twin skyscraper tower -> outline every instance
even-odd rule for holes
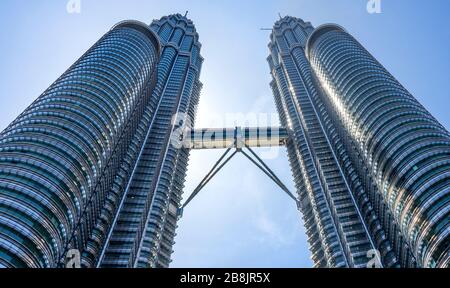
[[[64,267],[69,251],[79,251],[81,266],[93,268],[170,267],[190,148],[170,145],[174,131],[194,122],[202,85],[199,80],[202,66],[201,47],[193,22],[180,14],[157,19],[149,26],[137,21],[125,21],[116,25],[90,49],[0,134],[0,267]],[[271,84],[282,127],[287,133],[286,145],[297,191],[297,200],[304,220],[315,267],[366,267],[371,253],[378,254],[380,267],[448,267],[450,259],[450,133],[344,29],[336,25],[324,25],[316,29],[298,18],[284,17],[276,23],[271,35],[269,65],[273,80]],[[184,115],[177,123],[173,122],[173,115]]]

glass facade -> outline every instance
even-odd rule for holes
[[[193,124],[202,84],[198,81],[203,60],[200,54],[201,46],[192,21],[179,14],[155,20],[150,26],[136,21],[120,22],[86,53],[0,135],[0,267],[61,267],[65,265],[67,251],[75,249],[81,252],[81,267],[169,267],[181,197],[189,154],[188,149],[177,149],[169,144],[172,134],[182,123],[172,123],[173,115],[180,113],[182,122]]]
[[[310,24],[294,17],[285,17],[276,23],[271,38],[269,63],[273,78],[271,85],[282,123],[292,131],[293,135],[288,144],[288,151],[294,177],[302,204],[301,208],[307,230],[313,260],[316,267],[366,267],[370,250],[379,250],[382,267],[449,267],[450,160],[449,133],[374,58],[351,36],[337,25],[325,25],[315,29]]]
[[[189,149],[179,149],[170,144],[171,136],[179,123],[173,123],[173,116],[178,114],[185,123],[194,123],[194,119],[202,85],[199,81],[200,72],[203,60],[200,54],[201,45],[198,41],[199,37],[191,20],[183,16],[176,14],[154,21],[150,26],[153,31],[158,34],[163,48],[159,67],[157,84],[153,93],[158,100],[156,113],[146,121],[151,124],[136,162],[133,168],[127,167],[123,171],[133,170],[130,180],[122,183],[126,194],[122,197],[119,210],[112,223],[113,228],[107,237],[98,265],[100,267],[168,267],[171,261],[172,247],[174,243],[175,231],[177,227],[177,210],[180,205],[189,154]]]
[[[283,129],[264,127],[206,130],[193,128],[202,85],[199,79],[203,62],[198,34],[192,21],[178,13],[154,21],[150,26],[136,21],[125,21],[116,25],[90,49],[0,134],[0,268],[11,267],[53,268],[65,266],[67,252],[73,249],[80,251],[82,268],[164,268],[170,265],[190,149],[223,148],[240,142],[255,147],[286,145],[315,267],[366,267],[372,251],[379,251],[381,267],[450,267],[450,133],[342,27],[330,24],[315,28],[309,23],[295,17],[285,17],[276,22],[271,35],[269,63],[272,79],[271,86]],[[185,148],[170,144],[180,126],[186,129],[191,145]],[[215,136],[208,139],[198,138],[207,132]]]
[[[150,92],[154,87],[160,45],[154,33],[143,23],[128,21],[118,24],[99,41],[53,84],[12,123],[0,134],[0,267],[57,267],[65,258],[67,249],[89,250],[90,238],[98,232],[95,227],[108,200],[113,182],[142,117],[146,106],[151,102]]]

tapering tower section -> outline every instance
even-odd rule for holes
[[[382,221],[381,225],[388,231],[388,243],[399,257],[401,266],[438,267],[450,267],[450,134],[363,46],[342,28],[333,24],[320,26],[310,37],[307,46],[307,55],[315,75],[324,91],[322,100],[339,129],[348,151],[352,151],[354,165],[366,192],[366,196]]]
[[[129,156],[129,148],[140,129],[139,125],[148,113],[152,116],[152,94],[156,81],[156,70],[161,48],[157,35],[144,24],[133,20],[120,23],[105,35],[0,134],[0,267],[10,267],[53,268],[63,265],[68,249],[90,252],[95,248],[90,239],[105,232],[101,219],[104,209],[109,209],[110,200],[114,190],[114,180]]]
[[[369,225],[380,221],[375,217],[371,223],[367,222],[368,212],[361,204],[362,191],[360,180],[354,175],[348,154],[340,137],[338,129],[325,109],[320,97],[321,91],[318,87],[305,52],[307,40],[314,30],[311,24],[294,17],[284,17],[275,24],[271,37],[269,63],[273,80],[271,84],[282,124],[292,132],[288,144],[288,152],[296,186],[301,203],[300,207],[304,220],[315,267],[366,267],[368,260],[367,255],[370,250],[383,251],[381,265],[394,266],[398,264],[394,253],[383,246],[383,240],[387,236],[381,225]]]
[[[168,267],[170,263],[178,217],[177,212],[180,205],[189,154],[189,150],[170,144],[175,130],[182,126],[189,128],[193,125],[202,85],[199,80],[203,59],[200,54],[201,47],[198,34],[192,21],[178,13],[153,21],[150,27],[159,37],[163,48],[159,68],[157,85],[153,93],[155,99],[159,99],[155,114],[148,119],[149,129],[146,133],[144,144],[140,150],[138,160],[134,166],[128,169],[132,171],[131,179],[125,184],[125,194],[119,205],[119,211],[113,218],[113,227],[107,238],[98,262],[98,267]]]
[[[300,208],[303,215],[312,252],[312,258],[316,267],[365,267],[375,255],[380,267],[448,267],[450,259],[450,134],[399,82],[350,35],[342,28],[332,23],[315,28],[299,19],[285,16],[276,23],[271,36],[269,63],[273,79],[271,84],[282,124],[290,130],[291,135],[288,144],[288,153],[301,203]]]

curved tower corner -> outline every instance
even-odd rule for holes
[[[374,187],[369,191],[371,202],[383,212],[383,220],[390,231],[398,231],[401,237],[390,236],[390,244],[399,255],[412,255],[403,258],[402,265],[406,266],[410,263],[422,267],[448,267],[450,259],[449,245],[450,241],[450,134],[379,62],[350,35],[340,27],[335,25],[324,25],[313,32],[308,42],[307,53],[314,72],[325,93],[325,101],[333,111],[352,147],[359,156],[359,160],[364,166],[360,172],[369,174]]]
[[[44,268],[60,266],[64,262],[66,250],[73,249],[83,250],[88,249],[88,238],[93,232],[99,216],[113,186],[113,181],[139,122],[150,99],[150,93],[155,84],[155,75],[160,49],[155,34],[142,23],[127,21],[115,27],[104,36],[54,83],[29,107],[0,134],[0,267],[27,267]]]
[[[198,34],[192,21],[178,13],[153,21],[150,27],[159,37],[162,49],[158,72],[156,88],[153,92],[156,110],[154,117],[149,119],[150,127],[146,134],[143,147],[137,161],[133,168],[133,173],[126,185],[125,195],[120,204],[119,212],[115,216],[113,226],[103,247],[98,263],[98,267],[121,267],[126,268],[169,267],[171,260],[178,219],[177,210],[181,203],[189,153],[188,149],[179,149],[171,144],[172,135],[182,122],[186,125],[193,125],[202,86],[199,80],[203,59],[200,54],[201,47]],[[173,121],[175,114],[178,121]]]
[[[273,80],[271,84],[282,125],[291,130],[291,138],[288,143],[288,153],[295,182],[301,202],[301,210],[305,224],[313,260],[315,267],[366,267],[368,250],[379,249],[380,242],[372,236],[372,229],[365,220],[367,211],[363,211],[359,205],[358,193],[363,193],[356,190],[359,184],[357,179],[350,177],[352,168],[348,164],[348,155],[337,132],[336,127],[325,110],[319,98],[321,92],[317,86],[309,63],[305,53],[305,47],[314,29],[311,24],[295,17],[284,17],[275,24],[271,37],[269,63]],[[385,262],[395,266],[395,259],[386,252]]]
[[[269,63],[273,79],[271,85],[282,124],[293,132],[288,144],[288,152],[294,178],[301,202],[301,208],[309,240],[313,261],[316,267],[366,267],[374,251],[379,254],[379,267],[449,267],[450,215],[450,134],[436,119],[343,28],[334,24],[325,24],[315,29],[308,23],[294,17],[285,17],[275,24],[271,37]]]

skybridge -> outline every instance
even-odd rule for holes
[[[277,127],[251,128],[247,128],[235,127],[237,128],[213,129],[196,129],[187,132],[184,141],[184,147],[191,149],[221,149],[232,148],[241,149],[245,147],[270,147],[285,146],[288,139],[288,133],[285,128]]]
[[[237,154],[241,154],[245,157],[258,168],[278,186],[289,197],[296,202],[298,208],[300,203],[296,196],[289,190],[263,160],[257,154],[252,148],[265,148],[286,146],[289,138],[289,133],[287,129],[280,127],[261,127],[253,128],[249,127],[245,128],[239,127],[234,128],[214,129],[197,129],[186,131],[182,140],[184,147],[193,150],[218,149],[227,149],[219,159],[182,206],[178,210],[178,216],[181,218],[186,207],[205,187]]]

